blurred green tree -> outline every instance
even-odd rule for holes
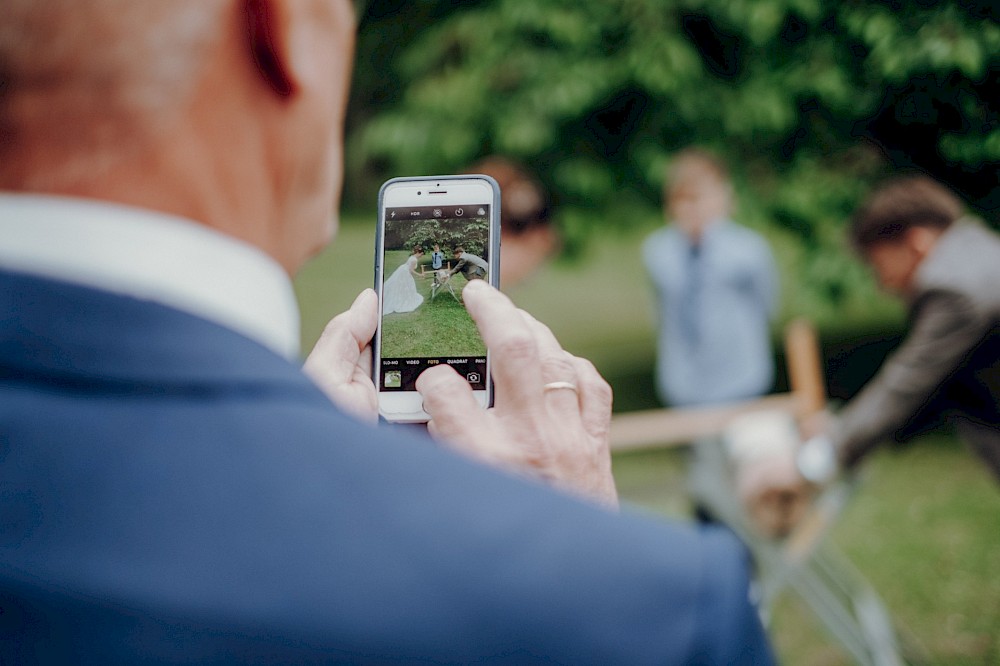
[[[811,315],[845,306],[847,295],[865,291],[866,278],[848,258],[841,239],[844,220],[875,177],[901,168],[923,170],[948,183],[991,222],[1000,203],[997,165],[1000,160],[1000,11],[995,2],[749,0],[481,0],[473,2],[373,0],[361,21],[356,85],[349,119],[348,202],[366,204],[379,181],[391,175],[452,172],[485,154],[500,153],[532,165],[553,194],[557,220],[572,252],[597,228],[648,226],[658,220],[663,169],[673,151],[693,143],[713,148],[732,165],[741,201],[740,219],[768,234],[784,258],[785,269],[802,277],[790,308]]]
[[[488,217],[470,217],[459,220],[432,218],[399,226],[386,231],[385,244],[388,249],[411,249],[420,246],[426,254],[425,261],[430,262],[430,254],[435,244],[440,246],[450,257],[456,247],[462,246],[466,251],[488,259],[487,250],[489,231]]]

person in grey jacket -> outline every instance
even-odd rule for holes
[[[486,279],[488,272],[488,263],[482,258],[477,255],[467,252],[461,247],[455,247],[453,254],[457,261],[455,267],[451,269],[450,274],[454,274],[460,272],[465,276],[467,280],[480,279]]]
[[[1000,235],[966,215],[959,199],[942,185],[924,176],[895,178],[876,190],[854,215],[851,232],[852,240],[884,288],[904,298],[909,304],[909,332],[900,347],[888,358],[876,376],[849,402],[830,426],[830,437],[842,466],[852,467],[879,444],[891,437],[901,440],[945,420],[955,421],[960,435],[977,451],[1000,482],[1000,315]]]

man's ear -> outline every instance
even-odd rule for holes
[[[289,97],[297,92],[297,85],[290,72],[290,57],[286,19],[280,3],[273,0],[244,0],[244,9],[247,22],[248,46],[256,64],[258,71],[268,86],[280,97]]]

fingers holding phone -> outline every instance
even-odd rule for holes
[[[562,349],[555,337],[548,328],[528,313],[522,310],[522,316],[534,336],[539,352],[539,366],[541,373],[543,399],[548,408],[558,413],[572,417],[580,413],[580,396],[581,388],[577,368],[576,357]]]
[[[476,415],[468,386],[459,376],[444,369],[431,369],[422,375],[416,385],[424,400],[424,408],[431,417],[430,432],[447,440],[455,448],[488,463],[540,477],[558,487],[609,506],[617,506],[617,495],[611,471],[608,433],[611,415],[611,390],[591,364],[564,351],[548,328],[526,313],[517,309],[506,296],[486,285],[468,285],[463,295],[468,309],[490,349],[496,394],[496,407]]]
[[[374,380],[381,417],[392,422],[427,422],[430,433],[450,443],[453,447],[490,464],[541,477],[558,486],[609,505],[617,505],[617,496],[611,475],[608,436],[611,406],[611,391],[592,365],[565,352],[547,327],[514,306],[498,289],[500,194],[495,181],[485,176],[465,175],[391,179],[380,192],[376,256],[376,286],[379,296],[379,324],[375,339]]]
[[[328,323],[316,345],[304,363],[303,369],[334,403],[346,411],[365,421],[374,422],[377,418],[377,396],[369,371],[372,361],[372,350],[370,344],[377,322],[377,297],[371,289],[367,289],[358,296],[349,310],[335,317]]]

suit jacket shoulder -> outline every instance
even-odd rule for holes
[[[632,513],[616,516],[536,485],[466,461],[420,438],[362,425],[338,412],[297,368],[239,334],[169,308],[59,283],[0,272],[0,485],[4,490],[0,536],[0,602],[4,609],[0,660],[89,663],[153,661],[386,663],[392,661],[535,663],[767,663],[771,656],[747,592],[746,554],[726,532],[671,525]]]

